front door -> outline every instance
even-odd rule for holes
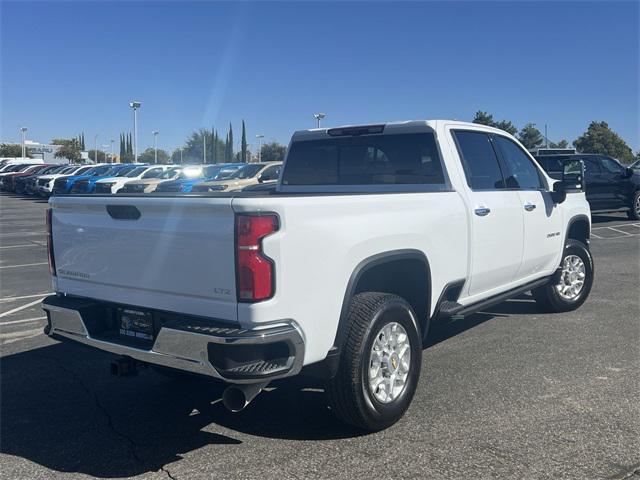
[[[521,264],[523,247],[523,218],[521,202],[517,191],[511,191],[506,188],[505,180],[493,145],[488,133],[475,131],[453,130],[453,136],[462,163],[469,188],[467,192],[471,223],[471,254],[470,277],[466,294],[461,296],[471,297],[491,291],[490,295],[508,289],[516,276]]]

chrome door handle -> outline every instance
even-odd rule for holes
[[[527,211],[533,211],[536,207],[536,205],[531,203],[527,203],[524,205],[524,209]]]
[[[475,209],[474,212],[477,216],[485,216],[489,214],[491,210],[489,209],[491,208],[483,207],[479,207]]]

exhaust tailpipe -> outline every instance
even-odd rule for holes
[[[231,385],[224,390],[222,398],[223,404],[227,409],[233,412],[238,412],[242,410],[259,394],[261,390],[267,386],[269,382],[258,382],[260,383],[248,384],[243,384]]]

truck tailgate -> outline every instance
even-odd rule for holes
[[[234,215],[229,198],[101,197],[55,197],[51,198],[53,248],[57,273],[57,290],[64,293],[118,303],[235,321],[237,317],[234,247]]]

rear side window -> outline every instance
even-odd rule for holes
[[[516,143],[509,139],[498,135],[494,135],[493,139],[502,156],[503,161],[507,171],[505,180],[507,188],[527,189],[527,190],[543,188],[542,180],[538,169],[529,157]]]
[[[445,186],[445,178],[434,135],[430,133],[414,133],[416,134],[371,135],[336,137],[325,139],[293,142],[287,157],[286,167],[283,172],[282,184],[302,186],[317,185],[387,185],[420,184]]]
[[[490,140],[489,135],[482,132],[460,131],[454,131],[454,134],[469,187],[475,190],[484,190],[503,189],[505,186],[502,174],[496,154]]]

